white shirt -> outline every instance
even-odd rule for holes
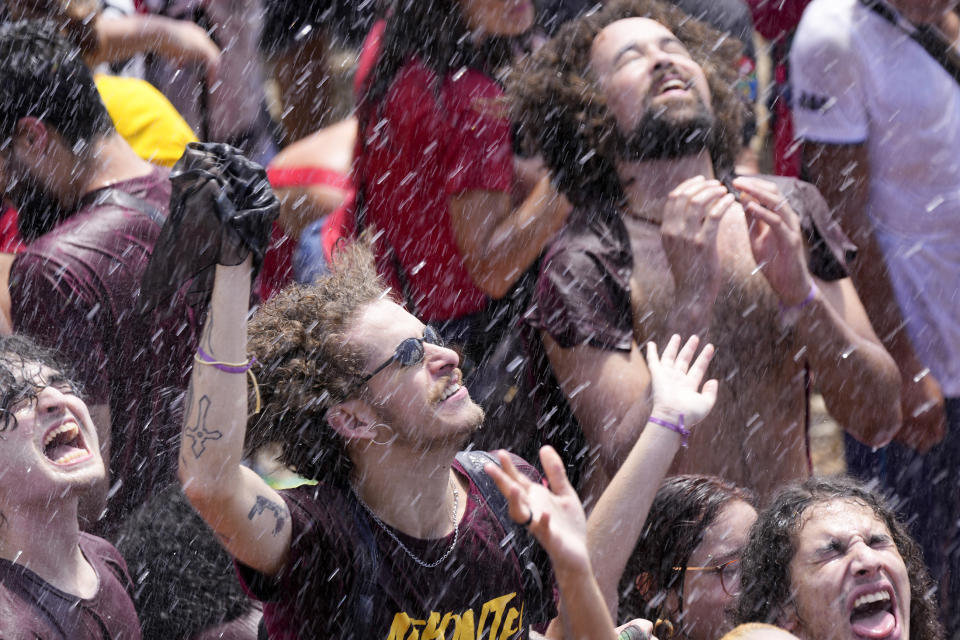
[[[855,0],[814,0],[805,12],[797,31],[790,57],[793,110],[798,138],[826,144],[867,144],[870,179],[867,211],[886,259],[895,293],[916,352],[938,379],[947,397],[960,397],[960,85],[906,33]]]

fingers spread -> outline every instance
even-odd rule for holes
[[[575,492],[570,484],[567,477],[564,464],[558,453],[552,446],[546,445],[540,449],[540,459],[552,492],[557,495],[567,495]]]
[[[680,351],[676,360],[676,368],[682,372],[686,373],[687,371],[699,344],[699,339],[697,335],[692,335]]]

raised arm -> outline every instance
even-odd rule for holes
[[[734,183],[741,191],[750,231],[750,240],[755,259],[767,280],[780,298],[785,321],[793,322],[807,360],[830,412],[849,433],[865,444],[876,446],[887,444],[900,428],[900,377],[896,364],[875,334],[851,282],[847,279],[829,283],[815,278],[809,271],[798,216],[774,184],[758,178],[737,178]]]
[[[823,195],[845,233],[858,247],[858,258],[851,264],[850,275],[866,313],[885,347],[899,367],[903,425],[896,439],[921,451],[927,450],[942,438],[945,432],[944,401],[938,382],[918,359],[904,328],[905,324],[889,278],[883,253],[876,239],[871,221],[866,211],[870,172],[866,144],[834,145],[809,143],[804,144],[804,161],[813,182]]]
[[[698,338],[693,336],[680,348],[681,338],[674,334],[660,357],[653,342],[647,345],[647,357],[652,383],[652,408],[649,420],[626,460],[598,501],[588,520],[588,544],[594,571],[608,611],[616,620],[619,600],[618,583],[643,526],[655,495],[683,441],[683,436],[673,427],[688,429],[701,421],[711,410],[716,400],[718,384],[714,379],[701,384],[714,352],[712,345],[706,345],[697,356]]]
[[[289,551],[291,535],[290,516],[283,499],[255,473],[241,464],[247,417],[247,375],[228,365],[221,365],[225,370],[201,361],[228,363],[235,366],[246,361],[246,316],[251,282],[249,257],[242,265],[227,267],[218,264],[208,317],[205,324],[188,394],[188,409],[181,436],[179,476],[185,495],[231,554],[242,563],[266,575],[275,575],[282,567]]]

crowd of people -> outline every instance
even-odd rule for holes
[[[426,0],[285,3],[273,0],[7,0],[0,8],[0,637],[94,639],[499,638],[712,640],[754,638],[935,640],[960,637],[960,438],[960,226],[960,161],[960,19],[955,0]],[[848,476],[817,477],[811,465],[809,426],[814,392],[843,430]],[[752,25],[767,37],[776,72],[769,128],[760,117],[757,66],[765,47]],[[353,58],[353,98],[337,94],[334,59]]]

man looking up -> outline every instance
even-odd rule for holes
[[[180,417],[176,406],[187,384],[189,358],[196,345],[197,314],[181,296],[151,314],[134,313],[141,276],[165,218],[170,194],[169,173],[142,160],[116,133],[80,54],[59,38],[53,26],[35,21],[0,25],[0,175],[4,194],[19,210],[19,230],[28,247],[11,265],[10,288],[14,329],[61,353],[76,369],[88,395],[104,458],[110,460],[111,498],[101,530],[107,533],[124,514],[144,501],[159,486],[174,481],[176,435]],[[91,505],[91,520],[102,512],[102,504]],[[106,495],[106,481],[99,491],[100,502]]]
[[[741,560],[741,590],[735,617],[737,623],[762,622],[776,624],[804,640],[857,640],[862,638],[898,640],[934,640],[945,637],[937,616],[934,592],[918,545],[908,535],[902,523],[878,495],[848,478],[812,479],[783,489],[755,523]]]
[[[95,429],[85,402],[52,353],[18,336],[0,338],[0,637],[93,640],[140,639],[140,626],[128,591],[133,588],[122,556],[105,540],[79,532],[78,507],[80,497],[106,476]]]
[[[526,532],[502,521],[476,475],[488,458],[462,463],[453,459],[485,417],[462,384],[458,354],[442,345],[436,330],[423,324],[388,297],[367,250],[355,245],[341,251],[330,275],[310,287],[294,286],[279,293],[258,310],[248,329],[245,322],[251,263],[217,268],[210,313],[197,354],[181,442],[180,477],[186,496],[238,562],[243,583],[264,603],[264,616],[270,638],[528,637],[530,626],[545,626],[555,615],[547,563],[528,545],[501,544],[508,534],[521,543]],[[611,623],[593,578],[587,553],[585,515],[555,452],[542,455],[551,490],[518,475],[515,464],[528,476],[534,473],[527,465],[502,456],[501,485],[519,485],[523,495],[510,490],[510,516],[529,527],[551,555],[562,595],[593,604],[572,609],[565,637],[583,639]],[[318,484],[277,493],[240,462],[248,419],[244,373],[252,367],[258,381],[260,414],[249,417],[252,446],[265,439],[281,442],[281,461]],[[567,504],[545,516],[544,505]],[[252,359],[246,363],[247,335]]]
[[[518,119],[535,139],[560,189],[577,209],[545,255],[528,321],[539,333],[547,359],[591,448],[598,451],[602,470],[612,476],[649,417],[650,373],[636,345],[661,340],[672,333],[705,335],[718,347],[712,374],[722,382],[716,408],[678,456],[672,471],[717,474],[766,496],[785,481],[809,474],[805,429],[810,376],[814,379],[834,417],[863,441],[876,445],[887,442],[900,426],[897,367],[876,338],[842,265],[842,240],[828,224],[823,201],[809,184],[746,178],[727,182],[738,147],[738,103],[731,90],[736,54],[718,34],[674,8],[651,0],[608,3],[601,11],[566,26],[512,81]]]

